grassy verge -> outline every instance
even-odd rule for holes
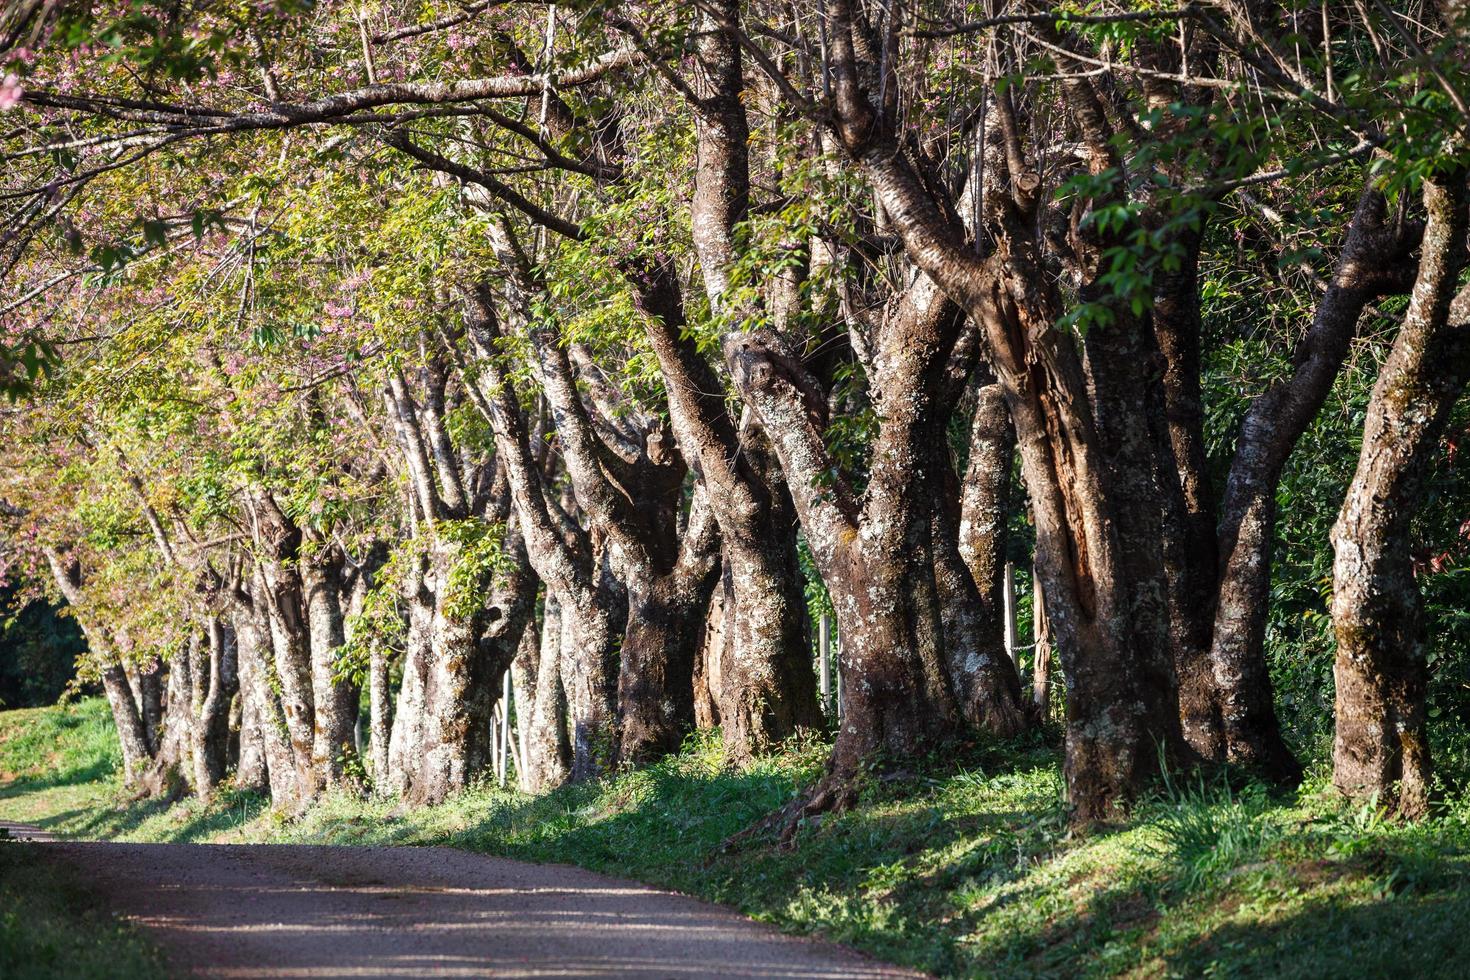
[[[162,975],[164,966],[154,950],[135,929],[113,917],[71,873],[45,860],[39,852],[42,845],[0,841],[0,976],[15,980],[70,977],[151,978]]]
[[[721,842],[786,801],[819,770],[825,748],[808,743],[739,773],[723,768],[715,741],[693,740],[682,754],[655,767],[531,799],[482,787],[439,807],[405,810],[391,803],[331,796],[298,820],[287,820],[251,799],[228,796],[205,808],[187,801],[169,809],[112,803],[113,776],[65,787],[39,773],[0,788],[0,817],[29,818],[64,833],[146,840],[227,840],[395,844],[443,844],[527,860],[568,862],[681,890],[731,905],[789,931],[821,934],[896,962],[955,976],[1460,976],[1457,955],[1470,913],[1470,806],[1456,801],[1435,819],[1408,827],[1382,823],[1370,809],[1344,808],[1314,783],[1290,800],[1213,784],[1168,785],[1127,824],[1079,839],[1066,834],[1054,751],[1041,738],[1002,747],[974,748],[900,780],[872,780],[854,811],[804,827],[790,850],[763,841],[727,850]],[[0,768],[13,768],[6,716],[0,715]],[[71,712],[82,718],[100,709],[85,704]],[[49,750],[63,761],[71,750],[54,743]],[[85,720],[61,731],[83,737]],[[91,775],[93,766],[72,763],[72,772]]]

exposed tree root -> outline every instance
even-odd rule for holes
[[[853,774],[829,771],[817,784],[778,810],[758,822],[726,839],[721,845],[721,850],[741,849],[759,840],[774,839],[779,849],[790,849],[799,830],[816,818],[843,812],[853,806],[858,795]]]

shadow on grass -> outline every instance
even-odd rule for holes
[[[181,811],[174,802],[164,799],[146,799],[63,811],[35,821],[36,825],[68,838],[84,840],[106,840],[124,837],[137,831],[150,821],[158,821],[150,830],[149,837],[164,842],[187,842],[196,841],[242,827],[262,814],[269,806],[269,799],[252,793],[225,793],[206,806]]]
[[[1470,923],[1470,893],[1441,891],[1422,894],[1390,894],[1374,900],[1354,902],[1339,898],[1317,902],[1270,923],[1228,924],[1167,959],[1170,975],[1195,976],[1209,975],[1283,978],[1310,977],[1465,977],[1464,944],[1466,923]]]
[[[10,799],[53,788],[105,782],[115,773],[116,767],[112,760],[100,759],[87,764],[52,770],[42,775],[29,775],[21,776],[0,786],[0,799]]]

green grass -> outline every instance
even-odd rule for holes
[[[39,852],[42,845],[0,841],[0,975],[10,980],[38,980],[42,978],[104,977],[121,979],[158,977],[164,973],[163,964],[155,951],[135,929],[117,920],[69,871],[44,860]]]
[[[0,789],[0,818],[27,810],[58,832],[134,840],[214,840],[447,845],[527,860],[571,863],[684,891],[733,906],[791,932],[819,934],[940,975],[999,977],[1082,976],[1456,976],[1464,923],[1470,922],[1470,804],[1454,800],[1436,818],[1410,827],[1385,823],[1369,808],[1346,808],[1325,791],[1321,773],[1297,797],[1274,798],[1258,787],[1189,780],[1166,785],[1124,825],[1076,838],[1066,831],[1054,748],[1041,736],[1005,746],[973,746],[902,780],[870,780],[854,810],[804,826],[789,849],[763,839],[728,848],[723,842],[787,801],[819,771],[826,749],[819,743],[797,745],[742,772],[723,767],[716,740],[694,738],[681,755],[651,768],[533,798],[481,787],[439,807],[407,810],[391,802],[332,796],[295,821],[271,812],[257,799],[228,796],[205,808],[188,800],[171,808],[118,802],[112,774],[68,789],[38,773]],[[82,751],[54,741],[42,752],[75,773],[94,774]],[[14,770],[10,722],[0,713],[0,769]],[[57,737],[95,745],[86,721],[56,728]],[[71,712],[84,719],[106,709],[85,703]]]

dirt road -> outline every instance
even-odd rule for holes
[[[147,928],[179,974],[219,977],[670,977],[859,978],[915,976],[836,946],[787,937],[727,910],[666,892],[568,867],[531,865],[449,849],[235,845],[142,845],[68,842],[45,845],[45,853],[73,864],[116,910]]]

